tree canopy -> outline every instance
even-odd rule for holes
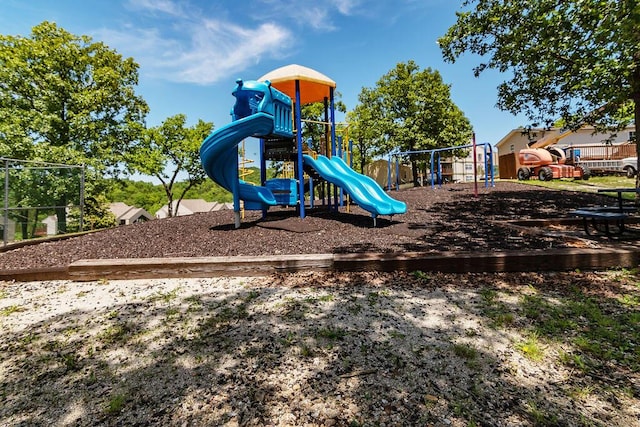
[[[301,106],[301,115],[303,122],[303,134],[306,143],[310,143],[310,148],[321,153],[326,154],[325,149],[322,144],[326,139],[325,131],[328,129],[324,123],[328,123],[330,118],[325,116],[325,105],[321,102],[311,103]],[[335,111],[344,113],[347,109],[345,105],[341,100],[341,94],[335,91],[334,98],[335,96],[334,105]]]
[[[373,147],[367,146],[373,156],[395,151],[410,151],[423,150],[468,144],[472,137],[472,128],[469,121],[450,98],[450,86],[444,83],[439,72],[428,68],[423,70],[413,61],[401,63],[380,78],[374,88],[363,88],[359,96],[359,104],[349,117],[354,123],[353,136],[358,145],[365,146],[365,139],[373,142]],[[417,182],[417,168],[414,163],[414,182]]]
[[[167,198],[169,216],[173,216],[173,201],[177,199],[176,212],[180,202],[190,188],[203,182],[206,175],[199,158],[199,148],[202,142],[213,129],[213,123],[200,120],[191,127],[186,127],[186,117],[183,113],[167,118],[161,125],[143,130],[143,136],[131,149],[126,157],[128,166],[131,170],[147,175],[156,177],[162,184]],[[174,187],[178,178],[182,178],[181,174],[186,174],[187,185],[176,195],[174,191]]]
[[[138,66],[131,57],[126,59],[101,42],[93,42],[90,37],[73,35],[53,23],[44,22],[32,28],[30,37],[0,35],[0,156],[26,160],[33,160],[69,164],[83,164],[87,166],[87,191],[90,192],[106,172],[117,170],[122,164],[122,156],[129,145],[139,137],[148,108],[146,102],[134,92],[138,81]],[[44,204],[57,206],[59,229],[65,232],[66,216],[65,207],[72,196],[62,183],[51,183],[51,201]]]
[[[148,109],[146,102],[134,92],[138,81],[138,65],[131,58],[123,59],[121,55],[100,42],[93,42],[89,36],[74,36],[53,23],[43,22],[33,28],[30,37],[0,35],[0,155],[24,159],[30,157],[52,162],[86,164],[101,171],[118,164],[128,144],[137,138]]]
[[[633,120],[637,123],[640,116],[640,7],[637,0],[466,0],[463,4],[463,11],[457,12],[457,22],[438,40],[445,59],[453,63],[465,53],[481,55],[480,63],[473,69],[476,76],[489,69],[507,72],[504,82],[499,85],[497,107],[512,113],[524,113],[534,122],[549,125],[560,117],[571,129],[586,124],[592,125],[599,129],[621,128]]]

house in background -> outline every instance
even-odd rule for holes
[[[154,219],[152,215],[144,209],[128,205],[122,202],[114,202],[109,205],[109,210],[115,215],[118,225],[127,225],[135,223],[144,222]]]
[[[474,154],[472,148],[466,148],[467,155],[464,157],[445,157],[447,152],[443,152],[440,161],[442,179],[449,182],[473,182],[476,178],[480,180],[484,179],[485,175],[490,175],[486,172],[491,172],[490,166],[493,166],[494,170],[497,166],[497,153],[495,150],[489,151],[488,146],[485,153],[485,145],[478,145],[476,148],[476,170],[474,175]],[[431,179],[430,174],[427,179]]]
[[[382,188],[387,189],[389,184],[389,160],[380,159],[366,165],[364,166],[364,174],[375,180]],[[400,175],[399,179],[401,184],[412,182],[412,171],[410,166],[401,164],[399,168]],[[392,162],[391,173],[391,182],[394,186],[396,182],[396,164]]]
[[[231,203],[208,202],[202,199],[183,199],[180,203],[176,212],[177,201],[173,201],[172,204],[174,216],[179,216],[190,215],[196,213],[209,212],[229,209],[233,209],[233,204]],[[164,205],[155,213],[155,217],[160,219],[168,217],[168,205]]]
[[[142,208],[131,206],[121,202],[114,202],[109,205],[109,209],[115,216],[118,225],[127,225],[140,222],[143,222],[154,219],[152,215]],[[50,215],[42,221],[46,229],[46,236],[52,236],[58,234],[58,223],[56,215]]]
[[[10,218],[7,218],[6,230],[5,227],[4,218],[0,220],[0,234],[5,242],[11,242],[15,240],[16,222]]]
[[[474,163],[473,148],[464,148],[461,156],[451,156],[451,151],[444,151],[439,153],[440,159],[440,168],[441,178],[443,182],[472,182],[476,179],[483,180],[485,175],[489,175],[484,171],[491,171],[491,165],[495,171],[497,167],[497,154],[495,150],[490,151],[488,143],[486,153],[484,144],[478,144],[476,148],[476,174],[474,174]],[[370,164],[365,167],[365,174],[375,179],[383,188],[387,189],[388,173],[388,162],[385,160],[378,160]],[[400,183],[408,183],[412,182],[412,169],[410,164],[402,164],[400,171]],[[419,181],[424,185],[431,185],[430,157],[426,157],[427,167],[426,175],[419,171],[418,176]],[[396,164],[392,163],[392,186],[396,183],[395,172]],[[436,170],[433,175],[434,183],[437,181],[437,168],[436,157],[434,157],[434,168]]]
[[[589,152],[593,152],[594,156],[598,155],[603,159],[610,158],[614,155],[621,158],[635,156],[635,126],[632,125],[616,133],[594,133],[595,129],[588,125],[558,140],[556,144],[563,148],[580,148],[582,152],[582,158]],[[527,148],[529,141],[538,141],[544,139],[551,139],[563,133],[562,129],[558,128],[542,129],[531,129],[528,134],[522,127],[511,131],[497,143],[495,147],[498,157],[500,178],[507,179],[517,179],[517,171],[520,166],[518,162],[518,153],[521,149]]]
[[[46,236],[50,236],[58,234],[58,223],[57,216],[55,215],[51,215],[47,217],[42,221],[42,222],[46,228]]]

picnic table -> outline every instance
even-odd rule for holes
[[[573,215],[583,218],[583,226],[586,234],[591,236],[590,227],[599,232],[603,232],[606,236],[619,235],[625,231],[625,221],[629,215],[637,210],[635,206],[624,205],[623,198],[623,193],[640,193],[640,188],[605,188],[597,189],[598,193],[617,193],[617,206],[606,206],[584,207],[569,212]],[[615,232],[612,232],[611,225],[615,226]]]
[[[640,188],[632,187],[630,188],[601,188],[596,191],[599,193],[617,193],[618,206],[620,211],[622,212],[626,209],[623,203],[623,193],[640,193]],[[632,208],[635,210],[635,207]]]

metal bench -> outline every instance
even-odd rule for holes
[[[592,235],[589,230],[589,225],[591,225],[596,231],[601,232],[608,236],[615,235],[619,235],[623,233],[625,229],[625,221],[628,217],[628,213],[619,210],[621,208],[613,208],[603,207],[601,208],[582,208],[571,211],[570,214],[574,216],[581,217],[583,220],[583,226],[586,234],[590,236]],[[611,233],[610,224],[614,224],[618,230],[614,233]]]
[[[604,212],[628,213],[633,213],[637,212],[637,207],[628,205],[620,207],[616,206],[597,206],[581,207],[577,208],[577,211],[583,211]]]

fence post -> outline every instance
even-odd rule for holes
[[[3,233],[3,241],[5,247],[8,243],[8,213],[9,205],[8,207],[9,189],[9,162],[6,158],[4,161],[5,166],[4,193],[4,198]]]
[[[81,166],[81,170],[80,193],[80,198],[79,202],[80,206],[79,225],[79,231],[82,232],[83,230],[83,224],[84,202],[85,180],[85,165],[84,162]]]

